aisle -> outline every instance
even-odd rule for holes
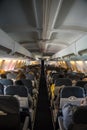
[[[44,65],[42,61],[42,65],[41,70],[42,68],[41,72],[41,76],[39,86],[40,86],[39,89],[38,101],[37,106],[36,113],[35,122],[33,130],[54,130],[52,119],[51,114],[50,107],[50,103],[49,103],[47,90],[46,81],[44,73]]]

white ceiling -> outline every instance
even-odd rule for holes
[[[87,31],[87,0],[1,0],[0,3],[0,28],[4,31],[14,40],[27,49],[35,55],[47,56],[51,56],[56,53],[66,48],[72,44],[76,41],[77,41],[84,36]]]

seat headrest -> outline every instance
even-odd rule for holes
[[[0,79],[0,83],[7,86],[8,85],[13,85],[13,81],[10,79]]]
[[[83,88],[77,86],[73,87],[71,87],[67,86],[69,87],[64,87],[61,92],[60,95],[60,97],[65,98],[67,98],[71,96],[76,96],[74,97],[80,98],[84,97],[85,93]]]
[[[67,86],[72,85],[72,81],[68,78],[57,78],[59,79],[55,81],[55,86],[59,86],[63,85]]]
[[[17,95],[21,97],[28,97],[28,91],[26,87],[18,85],[9,85],[6,89],[6,95]]]

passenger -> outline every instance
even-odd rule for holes
[[[74,112],[76,111],[77,107],[78,106],[74,105],[68,103],[64,105],[62,109],[63,121],[63,125],[65,130],[69,130],[70,128],[70,126],[73,122],[73,118],[72,117]]]
[[[34,80],[35,76],[34,78],[34,73],[31,71],[26,73],[26,78],[32,80]]]
[[[63,125],[65,130],[70,130],[71,128],[72,123],[73,125],[73,120],[72,116],[73,118],[73,114],[77,109],[77,105],[73,105],[69,103],[68,103],[64,105],[62,109],[63,121]],[[84,106],[87,105],[87,97],[85,98],[83,98],[85,99],[81,101],[81,106],[84,105]]]
[[[53,82],[50,87],[51,97],[51,99],[54,99],[54,95],[55,85]]]
[[[26,77],[24,73],[20,70],[19,69],[18,74],[16,77],[16,80],[25,79]]]
[[[53,103],[53,108],[54,108],[53,112],[55,119],[54,120],[56,129],[59,127],[57,122],[57,118],[59,113],[57,112],[59,112],[60,100],[60,92],[63,87],[64,87],[66,86],[63,85],[55,87],[54,94],[54,99],[52,105]]]
[[[23,85],[24,86],[23,82],[20,80],[16,80],[15,83],[15,85]]]
[[[58,109],[59,108],[60,100],[60,94],[61,90],[66,86],[64,85],[59,86],[55,87],[54,94],[54,99],[55,105],[54,103],[55,107],[56,108]]]
[[[20,69],[16,78],[15,84],[18,85],[24,85],[22,81],[20,80],[22,79],[26,79],[26,77],[24,73],[23,73]],[[33,106],[33,101],[32,97],[30,93],[28,93],[29,106],[31,109]]]

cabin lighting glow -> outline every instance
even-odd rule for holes
[[[87,65],[87,61],[83,61],[86,63]]]
[[[70,61],[71,64],[75,64],[75,61]]]
[[[76,61],[77,64],[82,65],[83,63],[83,61]]]

